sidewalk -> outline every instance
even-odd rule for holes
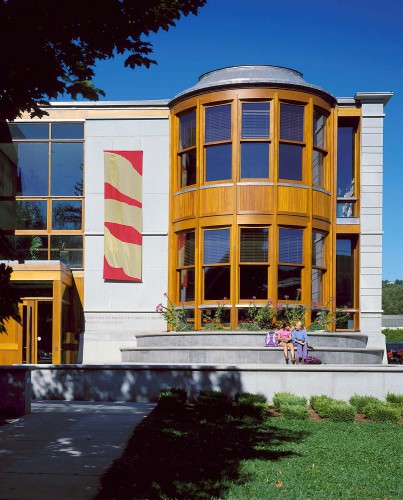
[[[20,418],[0,427],[0,500],[41,500],[45,498],[63,500],[72,500],[90,499],[97,493],[100,478],[113,461],[121,455],[134,429],[151,411],[156,405],[149,403],[127,403],[44,401],[32,403],[32,413]]]

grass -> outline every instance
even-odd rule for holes
[[[401,425],[377,423],[338,423],[326,421],[301,421],[267,417],[263,422],[250,417],[238,418],[235,409],[230,408],[223,418],[207,419],[193,406],[186,405],[172,411],[159,407],[135,430],[122,457],[116,461],[102,479],[102,488],[96,500],[125,499],[274,499],[278,498],[307,499],[376,499],[389,500],[403,498],[401,450],[403,445]]]

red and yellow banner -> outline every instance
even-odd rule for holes
[[[140,282],[142,277],[142,171],[143,151],[104,151],[104,174],[105,178],[104,191],[104,267],[103,278],[107,280],[130,281]]]

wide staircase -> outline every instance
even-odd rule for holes
[[[265,347],[266,332],[215,331],[211,332],[185,332],[151,333],[137,334],[137,347],[122,349],[122,362],[130,364],[192,364],[237,365],[269,365],[284,364],[283,350],[279,347]],[[381,364],[384,356],[384,349],[367,348],[368,336],[360,333],[336,333],[308,332],[309,350],[308,355],[318,357],[323,364],[350,365],[376,365]]]

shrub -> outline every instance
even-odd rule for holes
[[[403,395],[401,394],[388,393],[386,397],[386,401],[390,403],[395,404],[401,407],[403,407]]]
[[[349,400],[350,404],[355,407],[357,413],[363,413],[363,410],[368,404],[373,403],[379,403],[380,401],[379,399],[373,396],[368,396],[353,395]]]
[[[289,419],[306,420],[310,415],[306,407],[298,404],[283,404],[281,407],[282,416],[285,418]]]
[[[307,406],[307,399],[304,397],[300,397],[293,394],[289,392],[284,392],[282,393],[275,393],[273,399],[273,403],[275,408],[282,411],[282,406],[286,404],[292,405]]]
[[[166,389],[162,389],[159,394],[159,405],[165,408],[169,409],[173,409],[181,406],[185,404],[187,400],[187,393],[185,389],[179,388],[168,388]]]
[[[209,390],[200,391],[200,392],[196,402],[196,407],[201,415],[206,418],[216,419],[224,417],[225,414],[228,413],[231,407],[231,403],[228,401],[227,396],[223,393],[219,391]]]
[[[340,401],[333,401],[329,407],[329,417],[331,421],[338,422],[350,422],[354,421],[356,413],[355,407],[347,403]]]
[[[377,403],[371,403],[366,406],[363,411],[365,416],[376,422],[396,422],[400,419],[401,415],[401,410],[392,404],[388,403],[379,402]]]
[[[312,396],[310,399],[310,404],[313,409],[318,413],[321,418],[328,418],[329,416],[329,411],[331,404],[335,402],[336,400],[328,396],[324,395],[319,395],[321,396]]]
[[[243,418],[244,417],[250,417],[261,420],[268,416],[268,406],[267,401],[265,396],[260,394],[244,393],[239,393],[235,395],[235,400],[237,407],[239,416]]]
[[[401,328],[395,329],[389,328],[387,328],[382,330],[382,332],[385,336],[385,341],[388,342],[403,342],[403,329]]]

